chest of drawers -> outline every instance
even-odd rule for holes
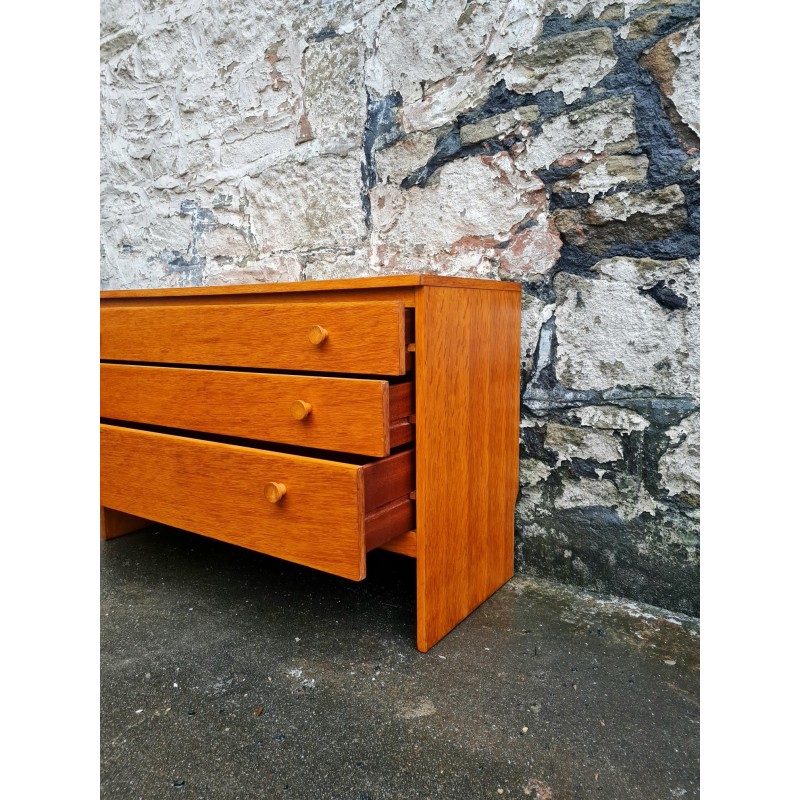
[[[362,279],[203,288],[101,292],[101,535],[106,540],[158,522],[356,580],[366,577],[366,553],[378,546],[417,559],[417,647],[425,652],[513,575],[513,515],[518,486],[520,287],[512,283],[416,275]]]

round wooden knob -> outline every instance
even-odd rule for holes
[[[308,332],[308,338],[311,343],[315,345],[321,344],[328,336],[328,331],[323,327],[319,325],[313,325]]]
[[[265,495],[268,501],[272,503],[278,503],[286,493],[286,487],[283,483],[273,482],[269,482],[265,488]]]
[[[294,400],[291,405],[291,416],[297,420],[301,420],[307,417],[311,412],[312,408],[310,404],[302,400]]]

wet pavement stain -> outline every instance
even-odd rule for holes
[[[169,528],[154,528],[102,544],[101,647],[101,794],[109,798],[154,798],[177,792],[187,798],[469,798],[530,797],[545,800],[699,797],[699,621],[657,609],[520,577],[514,578],[426,655],[414,649],[414,561],[380,551],[368,556],[368,579],[354,583]]]

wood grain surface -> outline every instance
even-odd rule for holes
[[[101,539],[108,540],[133,532],[152,525],[152,521],[121,512],[101,506],[100,511]]]
[[[413,484],[413,474],[403,477],[397,473],[398,463],[413,464],[407,456],[370,463],[365,490],[365,467],[165,434],[101,424],[101,504],[105,507],[242,546],[358,581],[365,576],[365,495],[382,499],[386,471],[395,474],[399,485]],[[270,503],[264,490],[271,481],[284,484],[287,493],[277,503]],[[388,539],[403,532],[398,528],[380,533]]]
[[[406,323],[403,305],[397,301],[354,303],[214,305],[192,306],[164,305],[143,307],[101,306],[101,360],[259,368],[280,370],[389,375],[404,375],[408,356],[405,338]],[[326,329],[328,336],[320,345],[311,344],[308,330],[317,325]]]
[[[407,532],[413,528],[415,523],[415,503],[406,497],[386,505],[368,515],[365,519],[366,550],[368,552],[396,538],[398,531]]]
[[[208,287],[191,287],[171,289],[121,290],[108,290],[100,293],[101,299],[145,297],[195,296],[224,296],[228,295],[302,293],[364,289],[377,289],[403,287],[434,286],[460,288],[476,288],[482,290],[519,292],[518,283],[442,276],[429,274],[409,274],[366,278],[290,282]]]
[[[101,358],[111,361],[393,376],[413,370],[413,384],[361,379],[354,397],[346,393],[348,379],[116,364],[103,365],[103,414],[144,424],[195,430],[199,438],[101,424],[101,491],[103,536],[120,535],[152,519],[357,580],[365,575],[365,552],[375,546],[417,558],[417,645],[424,653],[513,575],[514,505],[518,489],[520,285],[512,283],[415,275],[368,279],[168,290],[101,292]],[[274,442],[279,428],[281,447],[345,448],[351,463],[270,450],[210,439],[224,435]],[[259,404],[285,408],[285,422],[268,424]],[[365,464],[362,459],[414,441],[414,447]],[[292,439],[293,426],[333,439]],[[309,342],[308,329],[317,325],[326,331],[319,346]],[[322,415],[332,396],[331,417]]]
[[[469,290],[424,286],[417,301],[416,363],[417,551],[417,643],[424,653],[513,575],[514,507],[518,486],[520,293]]]
[[[399,301],[408,309],[413,309],[416,301],[416,286],[389,286],[382,288],[338,288],[334,290],[301,290],[279,292],[263,291],[260,286],[248,286],[222,287],[232,291],[205,290],[199,294],[184,294],[182,290],[125,290],[101,292],[101,308],[118,307],[139,307],[173,305],[192,306],[225,304],[229,305],[252,304],[262,305],[301,304],[314,304],[334,302],[362,302]],[[308,281],[307,285],[315,288],[319,282]],[[290,285],[303,287],[303,283]]]
[[[415,489],[415,454],[413,450],[406,450],[389,457],[367,463],[362,467],[364,474],[364,506],[367,513],[371,513],[379,508],[400,498],[408,495]]]
[[[414,558],[416,558],[417,552],[417,537],[416,530],[410,530],[405,533],[390,540],[379,547],[381,549]]]
[[[409,422],[413,400],[413,387],[408,383],[389,385],[387,381],[148,366],[102,363],[101,368],[101,417],[112,419],[330,450],[377,456],[389,455],[390,447],[411,441],[414,427]],[[295,418],[297,400],[311,408],[303,419]]]

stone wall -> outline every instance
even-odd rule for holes
[[[355,0],[351,2],[259,0],[103,0],[101,23],[101,288],[184,286],[334,278],[420,271],[518,281],[523,285],[521,483],[517,514],[517,568],[692,613],[698,610],[699,401],[698,284],[699,222],[699,6],[679,0]]]

